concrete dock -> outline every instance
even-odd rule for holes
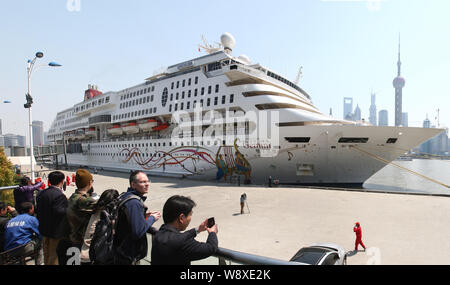
[[[450,264],[450,197],[435,197],[429,196],[358,192],[285,187],[272,188],[252,186],[240,186],[223,183],[194,181],[189,179],[166,178],[150,176],[151,184],[146,204],[150,210],[161,211],[166,200],[173,195],[182,195],[191,197],[197,204],[195,208],[190,228],[196,227],[207,218],[214,216],[219,230],[218,236],[220,247],[279,259],[288,260],[302,247],[318,242],[328,242],[338,244],[350,252],[348,259],[348,265],[383,264],[381,265]],[[99,196],[104,190],[112,188],[124,193],[128,186],[128,173],[101,172],[94,174],[94,189]],[[355,237],[353,226],[356,221],[361,223],[366,251],[353,252]],[[247,194],[248,204],[245,208],[245,214],[240,215],[240,196],[243,192]],[[207,233],[203,232],[196,238],[200,241],[206,241]],[[75,186],[70,186],[65,193],[69,198],[75,189]],[[162,217],[154,226],[158,228],[163,224]],[[66,173],[71,176],[75,171]]]

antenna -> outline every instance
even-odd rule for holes
[[[302,70],[303,66],[302,65],[299,69],[297,76],[295,80],[295,85],[298,85],[299,82],[301,77],[302,77]]]
[[[204,44],[204,45],[199,44],[199,52],[201,48],[202,49],[204,50],[209,54],[211,54],[218,51],[223,50],[223,46],[222,45],[217,43],[218,45],[219,46],[215,47],[209,44],[203,34],[202,36],[202,40]]]

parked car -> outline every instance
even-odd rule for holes
[[[313,265],[347,265],[347,254],[344,248],[338,245],[330,243],[315,243],[308,247],[301,248],[291,259],[290,261],[293,261]]]

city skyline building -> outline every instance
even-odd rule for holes
[[[0,119],[0,135],[2,135],[2,119]]]
[[[33,135],[33,145],[36,146],[42,146],[44,142],[44,122],[42,121],[34,121],[33,120],[32,125],[33,131],[32,129]]]
[[[402,90],[405,85],[405,80],[401,75],[401,63],[402,65],[400,58],[400,35],[399,37],[398,53],[397,72],[397,77],[393,80],[393,85],[395,89],[395,126],[401,126],[402,124]]]
[[[348,117],[346,117],[350,114],[351,115],[353,111],[353,98],[349,97],[344,97],[344,106],[343,119],[348,119]]]
[[[353,114],[353,120],[356,121],[361,121],[361,108],[360,110],[358,103]]]
[[[376,95],[377,94],[373,93],[371,95],[371,104],[369,110],[369,121],[373,126],[377,126],[377,116],[376,99]]]
[[[407,112],[403,112],[402,115],[402,126],[404,127],[408,127],[408,114]]]
[[[378,124],[380,126],[388,126],[388,111],[386,110],[380,110],[378,114],[379,119]]]

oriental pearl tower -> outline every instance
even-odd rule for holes
[[[398,65],[398,72],[397,76],[393,81],[393,85],[395,89],[395,126],[401,126],[402,124],[402,90],[405,85],[405,80],[401,75],[401,71],[400,50],[400,35],[399,37],[398,58],[397,67]]]

